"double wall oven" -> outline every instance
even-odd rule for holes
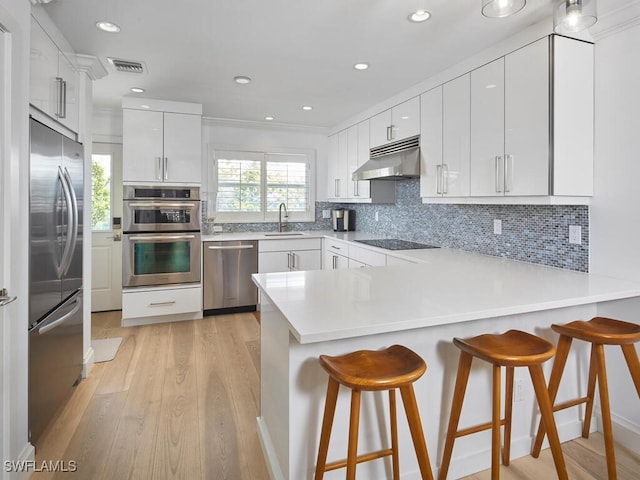
[[[123,216],[123,287],[134,287],[197,283],[201,280],[200,200],[198,187],[158,186],[128,186],[124,186]]]

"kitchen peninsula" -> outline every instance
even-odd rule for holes
[[[459,351],[451,343],[452,338],[517,329],[527,331],[557,342],[549,324],[594,317],[599,303],[640,297],[640,284],[622,280],[447,249],[407,251],[419,264],[353,269],[257,274],[252,278],[261,291],[261,409],[258,424],[265,456],[273,479],[311,479],[316,459],[327,377],[317,362],[319,354],[337,355],[360,349],[378,350],[393,344],[403,344],[422,356],[428,365],[426,374],[414,384],[434,473],[439,467],[454,384]],[[512,459],[529,454],[537,416],[533,392],[526,369],[516,369],[516,392],[512,438]],[[389,442],[386,396],[378,392],[362,396],[359,452],[364,453]],[[454,479],[490,467],[490,432],[457,440],[449,476]],[[460,427],[472,426],[490,420],[490,367],[474,363]],[[588,348],[579,344],[568,361],[558,400],[584,393]],[[329,451],[329,461],[346,457],[349,396],[344,389],[339,398]],[[419,478],[418,467],[403,412],[399,412],[400,464],[402,479]],[[580,436],[581,425],[578,408],[556,413],[561,442]],[[359,465],[357,474],[370,479],[386,478],[390,468],[389,459]],[[343,478],[343,470],[326,473],[326,480]],[[552,364],[544,365],[547,377]]]

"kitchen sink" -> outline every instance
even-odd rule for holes
[[[273,233],[265,233],[264,236],[272,237],[277,236],[300,236],[305,234],[301,232],[275,232]]]

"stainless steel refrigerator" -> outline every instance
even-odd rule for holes
[[[84,162],[82,145],[66,137],[32,118],[30,124],[30,198],[29,357],[29,433],[31,443],[35,445],[56,412],[72,393],[74,385],[79,381],[82,369],[83,351],[82,267]]]

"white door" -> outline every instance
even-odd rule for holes
[[[312,270],[317,270],[321,269],[322,259],[322,255],[320,250],[309,250],[307,251],[297,251],[291,252],[291,269],[299,271]]]
[[[114,218],[122,218],[122,146],[118,144],[94,143],[92,155],[92,300],[92,311],[99,311],[118,310],[122,308],[122,230],[114,227]]]
[[[0,76],[0,195],[0,289],[5,288],[4,256],[8,245],[8,231],[5,227],[7,216],[4,209],[4,194],[8,191],[5,170],[6,153],[8,149],[6,143],[7,135],[6,114],[7,110],[4,93],[8,73],[10,69],[6,61],[5,48],[5,33],[0,26],[0,72],[3,72]],[[2,349],[0,356],[0,407],[0,454],[5,458],[10,458],[6,455],[8,447],[4,442],[7,437],[6,413],[5,402],[9,399],[5,398],[7,390],[5,386],[5,373],[4,352],[9,352],[9,346],[4,343],[8,341],[8,335],[5,336],[4,307],[0,307],[0,345]],[[0,478],[6,478],[3,473]]]
[[[286,251],[274,251],[272,252],[260,252],[258,258],[258,272],[262,273],[285,272],[290,270],[290,265],[291,261],[290,252]]]
[[[441,173],[442,163],[443,113],[443,106],[442,85],[435,88],[421,95],[421,160],[420,197],[438,197],[442,195],[442,177]]]
[[[470,74],[465,74],[443,85],[443,123],[442,154],[443,158],[441,192],[450,196],[469,196],[470,147]]]

